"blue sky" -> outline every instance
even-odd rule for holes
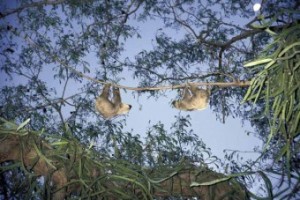
[[[149,126],[160,121],[168,127],[175,121],[175,115],[185,115],[189,114],[191,117],[192,128],[197,135],[211,148],[213,153],[221,158],[224,156],[223,150],[228,149],[244,151],[252,151],[255,146],[260,146],[262,142],[251,134],[249,136],[246,131],[254,132],[247,121],[243,127],[240,119],[227,118],[226,123],[224,124],[217,120],[215,114],[211,112],[210,108],[202,111],[186,112],[181,112],[171,107],[171,102],[176,97],[177,91],[175,90],[167,90],[165,95],[158,99],[148,98],[149,93],[139,97],[131,91],[121,91],[122,95],[123,101],[132,105],[133,107],[129,114],[114,120],[119,120],[126,116],[127,124],[125,130],[129,131],[133,130],[133,133],[139,134],[143,136]],[[182,38],[186,30],[180,29],[182,30],[177,31],[165,28],[162,21],[154,20],[139,22],[131,20],[129,23],[137,27],[140,32],[141,38],[130,38],[125,41],[125,51],[122,56],[124,58],[128,57],[134,60],[134,56],[143,50],[151,50],[155,44],[155,35],[159,31],[163,31],[176,40]],[[119,83],[122,85],[137,87],[137,82],[130,77],[132,77],[130,73],[125,70],[121,77],[126,78]],[[47,82],[53,84],[58,90],[61,86],[50,77],[51,71],[45,70],[42,75]],[[91,54],[87,59],[91,66],[98,66],[96,61]],[[80,85],[73,85],[73,88],[69,88],[68,91],[70,95],[75,94]],[[19,78],[17,82],[6,82],[1,78],[0,85],[13,84],[18,84],[20,80]],[[258,154],[251,153],[244,155],[244,157],[255,158],[259,155]],[[246,21],[235,19],[241,23],[246,22]],[[3,72],[1,72],[1,77],[3,77]],[[148,124],[150,120],[152,124]]]

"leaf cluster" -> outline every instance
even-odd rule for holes
[[[130,144],[126,143],[124,147],[127,151],[120,152],[119,156],[115,155],[113,157],[98,151],[91,145],[88,147],[82,144],[75,138],[67,138],[58,136],[50,135],[43,131],[33,131],[27,128],[29,119],[18,125],[8,121],[1,119],[0,128],[0,151],[1,155],[0,160],[1,166],[0,166],[2,177],[9,178],[13,174],[17,174],[27,182],[29,186],[16,191],[9,186],[11,182],[7,180],[2,180],[8,192],[14,191],[21,198],[29,198],[34,197],[38,199],[49,198],[62,199],[62,197],[75,198],[79,196],[82,198],[100,198],[107,199],[111,198],[132,199],[152,199],[153,197],[178,195],[197,196],[207,196],[207,188],[203,190],[200,185],[195,185],[201,182],[219,179],[219,182],[212,182],[211,191],[219,191],[226,196],[235,194],[234,199],[243,194],[242,189],[238,182],[232,181],[235,187],[231,189],[231,184],[228,183],[232,177],[224,179],[222,174],[219,174],[211,170],[203,163],[199,166],[195,166],[189,159],[188,155],[179,160],[173,160],[172,164],[168,162],[162,163],[158,161],[155,165],[144,165],[133,163],[129,158],[133,155],[129,153]],[[184,139],[184,135],[181,135],[182,142],[173,138],[169,134],[168,139],[172,139],[167,143],[175,148],[181,148],[182,143],[188,144],[197,139],[195,135],[188,136],[188,140]],[[140,154],[146,154],[149,159],[150,155],[142,149],[135,149],[137,146],[131,146],[132,150],[139,151],[134,157]],[[163,148],[164,145],[160,142],[156,148]],[[184,194],[181,193],[183,188],[187,188]],[[165,137],[165,134],[160,134],[159,138]],[[124,148],[116,145],[114,141],[115,148]],[[16,163],[8,163],[9,159]],[[16,188],[19,182],[14,182]],[[149,146],[149,139],[145,144]],[[191,184],[191,180],[197,181]],[[163,139],[163,144],[167,141]],[[151,156],[155,156],[155,152]],[[225,191],[233,191],[230,193]]]
[[[266,117],[268,119],[270,127],[265,146],[264,152],[267,151],[272,152],[273,158],[275,163],[282,162],[290,180],[293,173],[299,173],[298,163],[299,147],[300,121],[300,61],[300,27],[299,23],[296,23],[278,33],[274,33],[274,37],[273,42],[266,46],[261,58],[246,64],[245,66],[255,71],[255,75],[244,99],[246,101],[252,101],[255,103],[264,102],[265,106],[261,113],[260,118]]]

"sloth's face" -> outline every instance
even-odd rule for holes
[[[174,101],[173,100],[172,105],[174,108],[178,108],[179,107],[178,102],[179,101]]]
[[[117,114],[125,114],[129,112],[132,107],[131,105],[122,103],[120,106],[120,107]]]

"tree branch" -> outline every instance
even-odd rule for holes
[[[190,83],[197,86],[209,86],[228,87],[247,87],[250,85],[250,81],[238,81],[236,82],[210,82],[212,83],[204,82],[200,82],[197,83],[195,82]],[[131,87],[115,84],[111,83],[116,87],[117,87],[129,90],[140,91],[151,91],[160,90],[177,89],[186,87],[186,83],[182,84],[166,86],[154,87],[145,87],[141,88],[135,87]]]
[[[79,76],[87,79],[96,83],[105,84],[111,84],[116,87],[123,89],[137,91],[150,91],[161,90],[174,89],[183,88],[187,85],[185,84],[174,85],[155,87],[141,87],[143,88],[135,87],[131,87],[108,82],[101,80],[96,79],[89,76],[80,72],[66,64],[66,63],[57,56],[51,54],[45,50],[41,47],[37,45],[36,44],[32,39],[27,36],[25,38],[27,42],[40,50],[57,62],[61,64],[62,66],[71,70]],[[229,87],[246,87],[250,85],[250,81],[236,81],[232,82],[221,82],[209,83],[205,82],[193,83],[194,85],[199,86],[208,86]]]
[[[220,45],[222,46],[219,47],[225,48],[225,49],[232,45],[234,43],[238,41],[254,35],[260,33],[264,31],[264,29],[251,29],[253,30],[248,30],[244,32],[243,32],[240,34],[231,38],[231,39],[226,42]]]
[[[200,37],[198,37],[199,44],[200,43],[201,43],[209,45],[213,47],[218,47],[224,49],[224,50],[234,43],[238,41],[246,38],[253,35],[260,33],[264,31],[264,29],[255,29],[251,30],[247,30],[244,32],[231,38],[231,39],[223,43],[219,42],[215,42],[206,40]]]

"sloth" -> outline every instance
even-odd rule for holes
[[[209,95],[210,95],[208,90],[198,88],[197,86],[191,84],[187,84],[189,85],[185,87],[183,92],[183,96],[181,99],[173,101],[172,104],[176,109],[187,111],[202,110],[208,107]]]
[[[109,98],[110,92],[110,88],[111,84],[106,84],[104,87],[102,92],[100,96],[96,99],[96,103],[95,105],[96,109],[105,119],[109,119],[114,117],[120,115],[128,113],[132,106],[131,105],[122,103],[121,100],[120,92],[119,88],[115,87],[113,87],[113,96],[111,101]]]

